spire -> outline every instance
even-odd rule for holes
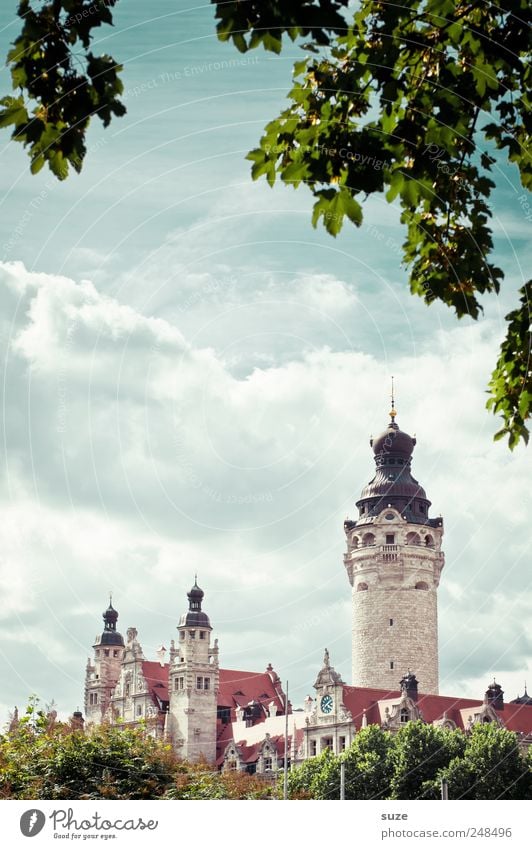
[[[118,612],[113,608],[112,603],[112,596],[110,596],[109,606],[102,614],[104,622],[104,631],[116,631],[116,625],[118,617]]]
[[[390,412],[391,424],[394,425],[396,416],[397,416],[397,412],[395,408],[394,389],[394,377],[392,374],[391,379],[391,408]]]

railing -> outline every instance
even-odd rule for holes
[[[399,545],[395,544],[386,544],[381,546],[381,554],[382,558],[385,562],[396,561],[398,558]]]

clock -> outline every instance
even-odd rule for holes
[[[332,712],[334,703],[332,695],[326,694],[321,698],[320,705],[321,711],[326,714],[330,714]]]

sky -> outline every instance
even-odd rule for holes
[[[395,375],[399,426],[417,437],[412,469],[433,503],[432,516],[444,515],[446,563],[439,590],[440,693],[481,698],[494,675],[511,699],[532,679],[532,598],[530,568],[530,453],[492,440],[500,422],[485,410],[486,388],[504,332],[504,320],[531,265],[530,235],[517,170],[501,165],[495,169],[495,258],[506,274],[500,297],[486,299],[482,320],[458,319],[442,304],[429,307],[409,293],[400,248],[403,237],[397,209],[378,196],[366,201],[362,228],[347,226],[337,240],[310,225],[311,193],[252,181],[245,154],[258,143],[263,126],[281,110],[300,49],[290,44],[280,57],[257,50],[245,55],[217,41],[210,4],[150,2],[120,0],[113,27],[99,30],[93,51],[109,52],[124,65],[126,115],[106,129],[91,124],[83,172],[60,184],[47,169],[31,177],[23,147],[0,135],[0,336],[3,378],[0,549],[0,722],[34,693],[66,715],[83,703],[85,665],[111,591],[122,634],[135,625],[147,658],[173,638],[196,572],[225,668],[263,671],[271,661],[297,706],[312,689],[326,646],[345,681],[350,682],[351,591],[343,564],[344,522],[374,469],[369,440],[387,425],[391,374]],[[0,52],[4,56],[19,27],[12,2],[0,10]],[[1,69],[2,92],[11,90],[7,70]]]

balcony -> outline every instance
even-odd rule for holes
[[[385,544],[380,547],[380,554],[383,561],[385,562],[398,561],[399,544]]]

